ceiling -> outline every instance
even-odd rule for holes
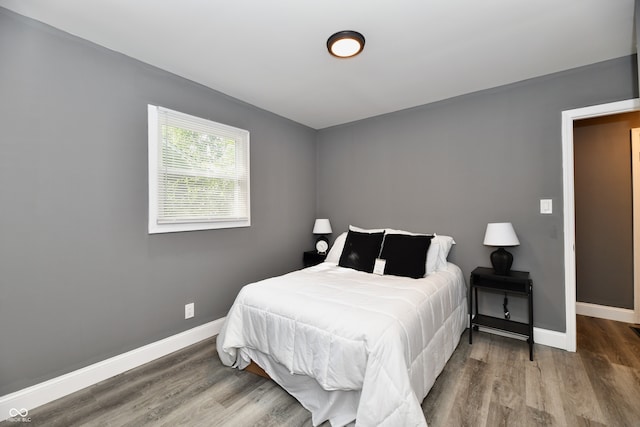
[[[199,83],[256,106],[316,129],[320,129],[605,60],[633,54],[636,50],[634,28],[634,0],[321,0],[93,0],[0,0],[1,6]],[[327,52],[326,39],[335,32],[349,29],[359,31],[366,37],[366,45],[362,54],[352,59],[336,59]]]

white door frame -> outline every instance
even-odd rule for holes
[[[635,128],[631,130],[632,138],[632,181],[633,225],[633,252],[634,286],[634,323],[640,324],[640,128]]]
[[[574,177],[574,151],[573,130],[574,120],[631,112],[640,110],[640,98],[627,100],[564,111],[562,113],[562,145],[563,167],[563,201],[564,223],[564,252],[565,286],[566,336],[565,350],[576,352],[576,285],[575,232],[575,200]],[[636,304],[634,308],[637,313],[640,308]]]

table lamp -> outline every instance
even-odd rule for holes
[[[315,222],[312,233],[320,236],[316,240],[316,249],[318,253],[323,254],[327,252],[328,246],[328,238],[325,236],[332,233],[332,230],[329,219],[316,219]]]
[[[520,243],[513,227],[512,224],[508,223],[489,223],[487,226],[484,241],[484,245],[498,247],[498,249],[492,253],[490,257],[493,268],[496,274],[501,275],[508,275],[513,261],[513,255],[504,249],[505,246],[518,246]]]

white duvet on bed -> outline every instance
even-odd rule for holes
[[[460,269],[449,262],[447,269],[420,279],[376,275],[339,267],[331,263],[324,263],[316,266],[248,285],[241,290],[228,315],[217,342],[218,352],[223,363],[243,369],[252,358],[277,382],[311,411],[315,426],[327,419],[335,426],[355,421],[357,426],[426,426],[420,404],[456,347],[467,322],[466,286]]]

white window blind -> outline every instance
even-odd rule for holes
[[[149,105],[149,233],[157,233],[250,226],[249,144],[249,131],[236,128],[161,107]]]

